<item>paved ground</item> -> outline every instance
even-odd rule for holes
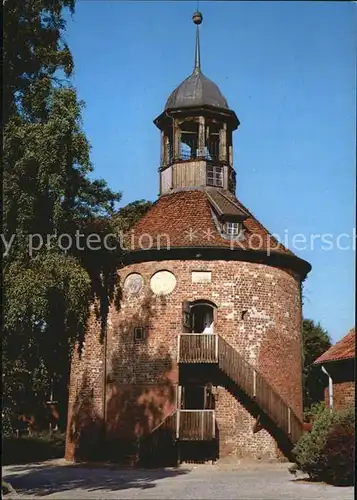
[[[17,490],[17,498],[22,498],[85,499],[208,499],[276,500],[280,499],[313,500],[353,500],[354,492],[352,487],[339,488],[318,483],[310,483],[301,478],[295,479],[288,471],[289,464],[250,464],[182,466],[176,469],[136,470],[122,470],[115,468],[80,466],[67,465],[64,461],[58,460],[38,464],[9,466],[3,467],[3,478]]]

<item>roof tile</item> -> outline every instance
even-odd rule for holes
[[[316,359],[314,363],[323,363],[327,362],[353,358],[355,357],[355,327],[353,327],[342,339],[332,346],[324,353],[320,357]]]
[[[247,250],[261,250],[266,251],[271,248],[271,253],[280,253],[293,256],[294,254],[277,241],[233,195],[229,195],[231,201],[238,210],[248,215],[243,223],[245,239],[241,241],[235,241],[222,237],[216,225],[212,212],[212,207],[206,192],[202,190],[186,190],[163,196],[156,201],[151,208],[138,222],[131,231],[131,249],[140,249],[151,243],[151,248],[157,248],[161,242],[161,248],[166,247],[168,238],[171,248],[178,247],[222,247],[241,248]]]

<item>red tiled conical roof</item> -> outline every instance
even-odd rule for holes
[[[234,241],[221,235],[219,228],[215,221],[211,204],[209,200],[210,193],[203,190],[188,190],[174,193],[160,197],[151,208],[137,223],[132,230],[134,249],[140,249],[139,240],[145,245],[145,238],[151,238],[154,248],[160,239],[162,245],[165,241],[164,234],[169,240],[171,248],[184,247],[210,247],[233,248],[240,248],[246,250],[256,250],[269,251],[294,256],[294,254],[277,241],[267,230],[233,195],[223,194],[229,202],[236,207],[237,212],[245,214],[245,220],[243,221],[244,237],[243,241]]]

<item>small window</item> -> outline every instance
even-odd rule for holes
[[[207,166],[207,185],[212,186],[219,187],[223,187],[223,168],[219,166],[209,166],[211,165]]]
[[[240,230],[240,224],[237,222],[226,222],[224,225],[224,232],[228,235],[232,236],[236,236],[239,234]]]
[[[143,327],[135,327],[134,330],[134,341],[143,341],[145,337],[145,328]]]

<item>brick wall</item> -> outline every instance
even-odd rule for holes
[[[249,457],[258,459],[267,458],[276,458],[277,454],[277,447],[274,439],[264,428],[257,433],[253,433],[253,427],[255,423],[255,419],[246,409],[241,402],[223,387],[219,387],[217,393],[216,406],[217,422],[219,431],[220,451],[220,457],[232,455],[239,457]]]
[[[101,332],[100,323],[92,309],[90,320],[81,352],[79,352],[78,345],[75,348],[72,357],[69,394],[67,428],[65,458],[72,461],[75,457],[80,458],[82,453],[81,448],[93,445],[101,439],[103,426],[103,377],[104,355],[103,344],[101,341]]]
[[[338,360],[325,362],[324,365],[331,377],[333,382],[333,404],[336,409],[342,409],[350,406],[354,406],[355,396],[355,358],[347,358]],[[328,383],[328,378],[326,375],[325,379],[326,385],[324,395],[325,404],[329,406]]]
[[[355,385],[353,381],[344,382],[333,384],[333,402],[334,408],[339,410],[355,406]],[[328,386],[325,390],[324,396],[326,406],[329,406],[329,397]]]
[[[120,270],[121,282],[132,272],[141,273],[146,284],[138,296],[123,296],[120,311],[110,310],[108,324],[107,366],[108,370],[107,401],[107,413],[108,429],[114,433],[145,433],[160,419],[164,418],[175,404],[175,388],[178,382],[177,349],[177,334],[182,331],[182,302],[203,299],[213,301],[217,307],[215,315],[214,329],[250,362],[259,369],[300,417],[302,412],[301,359],[301,309],[299,281],[287,271],[261,264],[235,261],[194,261],[149,262],[131,265]],[[252,435],[253,417],[225,388],[221,388],[218,400],[217,417],[221,430],[220,437],[220,454],[259,455],[273,456],[276,452],[275,442],[265,430]],[[68,430],[75,412],[81,382],[86,377],[86,394],[90,395],[93,409],[103,417],[102,398],[102,374],[103,349],[99,341],[98,325],[93,322],[87,334],[84,354],[81,360],[75,355],[72,367]],[[170,270],[177,278],[176,287],[171,294],[161,297],[154,296],[150,290],[150,278],[158,270]],[[191,273],[198,270],[208,270],[212,272],[212,283],[192,283]],[[133,326],[147,326],[147,335],[144,342],[133,342]],[[67,459],[73,458],[74,445],[68,431]],[[135,415],[131,420],[125,414]]]

